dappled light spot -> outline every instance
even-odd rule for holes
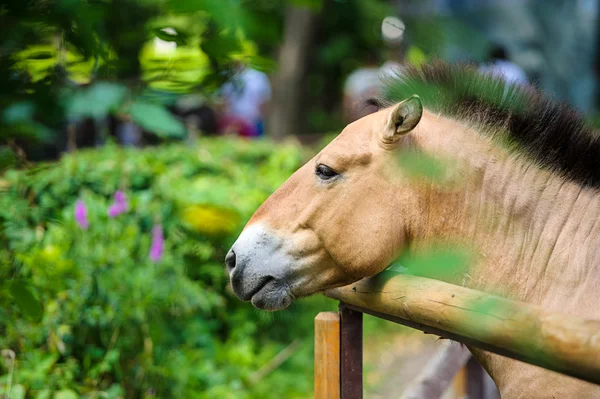
[[[400,19],[394,16],[388,16],[383,19],[381,28],[383,39],[391,43],[400,43],[404,37],[404,33],[406,28],[404,22]]]
[[[233,209],[227,209],[211,205],[193,205],[185,208],[182,213],[182,220],[196,232],[211,236],[229,234],[233,232],[239,224],[239,216]]]

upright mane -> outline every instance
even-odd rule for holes
[[[503,79],[480,73],[473,65],[452,65],[437,61],[417,68],[408,68],[393,78],[388,79],[382,102],[370,101],[369,105],[380,105],[398,102],[414,94],[419,94],[425,107],[431,110],[478,126],[480,131],[509,146],[511,150],[527,156],[534,162],[584,186],[600,188],[600,143],[594,131],[572,107],[553,99],[531,86],[506,83]]]

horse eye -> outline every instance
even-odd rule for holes
[[[328,180],[333,178],[338,175],[334,170],[327,166],[322,164],[319,164],[316,169],[315,172],[318,177],[323,180]]]

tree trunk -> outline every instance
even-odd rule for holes
[[[306,69],[306,63],[316,27],[317,14],[311,9],[292,6],[288,6],[285,12],[285,23],[284,40],[279,52],[279,69],[273,80],[273,97],[271,102],[267,128],[269,136],[275,139],[280,139],[287,136],[300,133],[302,123],[300,118],[302,101],[303,85]]]

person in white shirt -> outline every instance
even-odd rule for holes
[[[226,110],[225,125],[229,125],[234,124],[241,128],[238,133],[243,136],[261,136],[264,132],[264,126],[265,108],[271,97],[271,86],[268,76],[263,72],[247,67],[242,67],[242,69],[234,76],[232,80],[224,85],[222,89],[222,94],[225,101]]]
[[[494,76],[499,76],[504,78],[508,83],[525,84],[529,83],[527,77],[524,71],[516,64],[510,61],[506,50],[501,46],[494,46],[490,53],[489,62],[478,69],[482,72],[490,74]]]

